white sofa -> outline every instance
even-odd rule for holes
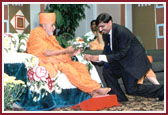
[[[90,98],[90,96],[81,91],[70,83],[64,73],[58,72],[58,73],[54,80],[53,81],[53,90],[48,90],[48,87],[47,82],[43,82],[43,85],[41,85],[41,90],[39,87],[39,83],[37,82],[33,82],[33,83],[27,78],[26,77],[27,80],[25,81],[27,85],[27,93],[25,93],[24,97],[28,96],[29,95],[28,99],[24,98],[24,100],[22,96],[22,101],[16,103],[25,109],[26,110],[48,110],[53,108],[60,107],[71,106],[77,104],[86,99]],[[29,36],[29,34],[6,33],[3,36],[3,63],[7,68],[9,64],[13,64],[20,63],[24,64],[27,71],[26,75],[30,70],[34,71],[36,70],[32,68],[36,68],[40,66],[38,66],[39,61],[38,58],[33,55],[26,53],[25,53],[27,46],[27,39]],[[90,71],[91,75],[91,77],[99,83],[101,83],[101,81],[97,72],[94,66],[89,62],[88,62],[81,57],[81,55],[76,56],[80,62],[86,64],[86,63],[90,63],[93,67]],[[46,101],[45,100],[45,96],[48,96],[49,100],[49,101],[53,101],[51,105]],[[39,103],[44,103],[40,106],[38,106]],[[4,68],[6,72],[8,75],[8,71]],[[42,75],[42,73],[38,73],[38,75]],[[66,97],[68,93],[70,97]],[[58,98],[55,98],[54,96],[58,96]],[[74,92],[68,92],[72,90]],[[58,100],[59,97],[62,100]],[[44,69],[46,68],[42,67],[40,67]],[[73,99],[75,99],[76,97],[77,101]],[[77,92],[75,91],[73,90],[77,90]],[[70,100],[66,99],[70,98]],[[23,76],[18,76],[21,77]]]

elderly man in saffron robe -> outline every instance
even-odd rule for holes
[[[27,52],[34,55],[39,58],[39,64],[47,69],[49,73],[51,78],[55,76],[59,70],[64,73],[72,84],[84,92],[88,93],[93,97],[108,95],[106,94],[112,89],[108,88],[101,88],[101,85],[92,79],[88,71],[87,66],[79,62],[75,62],[71,60],[71,56],[73,56],[80,52],[79,50],[75,51],[73,47],[71,46],[67,48],[63,48],[61,47],[53,34],[53,32],[55,29],[55,25],[56,17],[55,13],[41,13],[40,12],[39,17],[40,26],[32,30],[28,39],[27,46]]]

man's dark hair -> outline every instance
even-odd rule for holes
[[[90,23],[90,25],[93,25],[94,21],[96,24],[96,20],[92,20]]]
[[[112,22],[112,17],[107,13],[102,13],[97,17],[96,21],[96,25],[100,24],[101,22],[106,23],[107,23],[111,20]]]

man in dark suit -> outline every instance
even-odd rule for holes
[[[126,28],[123,26],[116,24],[112,22],[112,18],[109,14],[105,13],[103,13],[98,16],[96,20],[96,24],[101,32],[103,32],[103,36],[105,43],[104,52],[103,50],[103,55],[91,55],[85,54],[85,59],[95,62],[104,62],[103,76],[107,85],[107,86],[111,88],[110,94],[116,94],[118,98],[118,101],[129,101],[120,87],[120,86],[117,79],[122,78],[126,91],[127,94],[131,95],[149,97],[155,98],[159,98],[159,102],[164,100],[164,86],[162,85],[149,85],[137,84],[137,81],[145,75],[150,71],[150,73],[153,72],[151,68],[151,64],[148,59],[145,50],[141,44],[136,38],[135,35]],[[156,81],[156,79],[153,80]],[[147,74],[150,75],[152,74]]]

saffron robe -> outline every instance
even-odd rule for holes
[[[81,90],[87,93],[89,93],[96,89],[100,88],[101,86],[101,85],[92,79],[90,75],[86,66],[86,65],[83,64],[79,62],[74,62],[69,55],[70,54],[64,54],[49,56],[45,56],[43,53],[47,50],[59,50],[63,49],[59,44],[55,37],[56,36],[48,36],[46,32],[44,31],[42,27],[38,27],[31,31],[31,32],[27,42],[27,52],[36,56],[39,60],[39,65],[45,67],[48,71],[50,75],[50,77],[55,77],[58,71],[59,70],[65,74],[70,82]]]
[[[94,39],[96,40],[90,42],[90,50],[103,50],[104,48],[104,44],[100,44],[98,41],[98,39]]]

